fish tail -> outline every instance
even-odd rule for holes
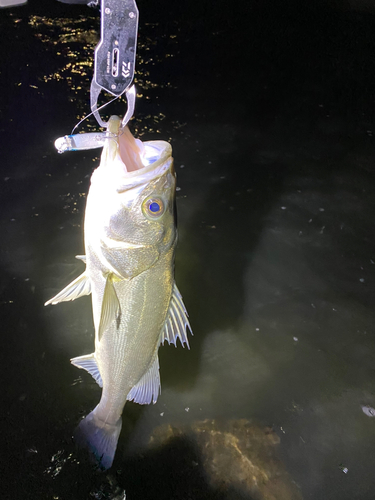
[[[118,440],[122,425],[122,420],[120,416],[119,420],[114,424],[105,423],[96,416],[95,409],[79,423],[74,434],[74,438],[78,446],[88,450],[94,461],[98,464],[101,469],[107,469],[111,467],[113,462]]]

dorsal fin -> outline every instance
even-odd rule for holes
[[[192,332],[190,324],[187,316],[187,312],[183,302],[182,297],[175,283],[173,284],[173,290],[167,317],[164,327],[161,333],[160,342],[162,345],[166,339],[169,344],[175,344],[178,337],[182,345],[186,344],[189,349],[189,345],[187,335],[187,328]],[[156,353],[152,363],[148,370],[137,384],[130,391],[127,396],[127,400],[133,401],[140,404],[156,403],[160,390],[160,384],[159,363],[157,354]]]
[[[139,404],[150,404],[151,402],[156,403],[158,396],[160,392],[160,381],[159,366],[158,355],[156,354],[150,367],[140,380],[130,391],[127,396],[127,400],[135,402]]]
[[[188,315],[180,293],[175,283],[174,282],[172,296],[166,321],[162,334],[161,343],[164,344],[165,339],[170,344],[176,345],[177,338],[179,338],[182,345],[186,344],[190,349],[187,334],[187,329],[189,329],[192,335],[192,330],[188,319]]]

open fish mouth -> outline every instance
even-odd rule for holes
[[[168,171],[174,176],[174,171],[172,155],[172,149],[169,143],[162,141],[151,141],[142,143],[142,149],[140,157],[143,167],[136,170],[124,172],[122,176],[120,185],[116,189],[119,194],[133,187],[144,185],[148,184],[164,174]]]
[[[143,143],[144,149],[142,155],[141,153],[141,158],[142,162],[145,167],[153,164],[166,156],[165,153],[170,147],[170,145],[164,141],[152,141]]]

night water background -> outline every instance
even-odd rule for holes
[[[27,6],[0,10],[1,144],[1,248],[0,312],[1,316],[1,498],[6,499],[73,499],[108,498],[149,499],[259,499],[233,489],[224,493],[209,487],[198,462],[195,474],[182,473],[193,452],[185,441],[173,447],[149,450],[149,437],[159,425],[180,426],[207,419],[244,419],[273,429],[280,439],[279,457],[304,499],[375,499],[375,419],[363,412],[362,406],[375,407],[375,238],[374,234],[375,140],[374,86],[375,13],[371,3],[339,2],[155,2],[139,0],[140,17],[136,83],[139,96],[131,129],[141,140],[162,139],[171,141],[176,165],[179,236],[175,278],[187,307],[194,333],[190,350],[165,346],[160,349],[162,392],[156,405],[142,407],[128,402],[124,410],[123,425],[113,469],[101,475],[76,452],[71,437],[76,424],[99,402],[100,390],[90,376],[70,365],[69,358],[92,352],[94,338],[89,297],[47,308],[42,304],[83,271],[83,264],[73,257],[84,252],[82,224],[90,177],[101,150],[57,154],[53,140],[66,134],[88,112],[93,50],[98,40],[99,12],[84,6],[64,5],[52,0],[30,0]],[[117,101],[111,111],[123,115],[126,104]],[[79,129],[89,131],[98,129],[92,118]]]

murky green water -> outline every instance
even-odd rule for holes
[[[373,13],[327,9],[317,3],[313,11],[268,5],[260,10],[245,2],[232,6],[210,3],[167,5],[140,3],[140,30],[137,73],[138,100],[132,130],[143,139],[166,139],[172,142],[179,187],[177,192],[179,235],[175,277],[188,309],[194,333],[190,350],[165,346],[160,351],[162,393],[156,406],[142,407],[128,402],[114,466],[109,473],[98,474],[75,449],[70,436],[79,420],[97,404],[101,392],[91,377],[70,365],[69,358],[93,351],[93,330],[89,298],[44,309],[43,303],[82,271],[82,264],[73,257],[83,252],[82,224],[89,179],[101,151],[57,154],[52,142],[66,133],[89,111],[88,91],[92,74],[91,57],[97,40],[98,14],[89,8],[32,0],[26,7],[0,11],[0,27],[7,40],[1,51],[1,254],[0,309],[2,329],[1,365],[3,370],[1,408],[3,498],[80,500],[94,498],[131,499],[288,499],[301,498],[332,500],[374,499],[375,419],[364,412],[362,406],[375,407],[375,260],[374,75],[375,18]],[[124,104],[115,103],[112,111],[122,115]],[[208,445],[201,432],[214,436]],[[257,477],[258,484],[249,486],[249,477]],[[92,130],[96,122],[88,121],[84,129]]]

